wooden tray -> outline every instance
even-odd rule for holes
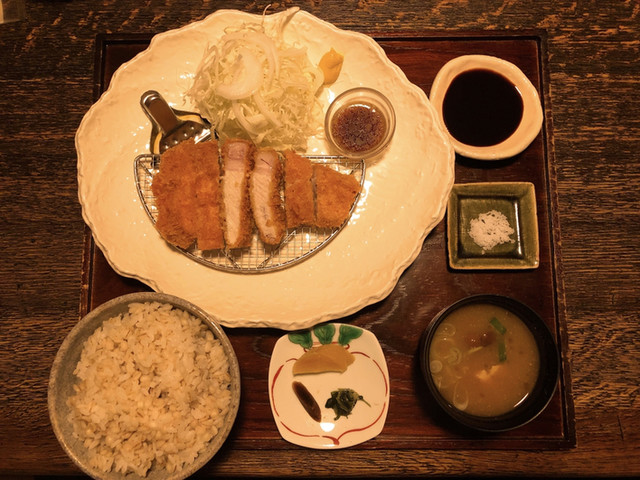
[[[465,54],[486,54],[498,56],[517,64],[540,91],[546,118],[542,133],[525,152],[513,160],[485,163],[457,158],[455,183],[509,181],[528,181],[535,185],[540,237],[540,267],[534,270],[508,271],[455,271],[448,268],[444,220],[427,236],[418,259],[404,272],[392,293],[384,300],[340,321],[370,329],[377,336],[386,356],[391,380],[390,408],[384,431],[377,437],[352,449],[553,449],[568,448],[575,445],[575,422],[570,387],[562,279],[556,217],[557,208],[547,87],[546,50],[543,32],[530,32],[416,33],[399,36],[384,34],[375,36],[392,61],[401,67],[409,79],[428,93],[437,71],[449,59]],[[490,435],[473,434],[458,428],[441,413],[431,399],[421,378],[417,360],[419,337],[437,312],[462,297],[481,293],[504,294],[526,303],[542,316],[556,336],[562,355],[562,373],[557,392],[546,410],[531,423],[514,431]],[[242,377],[242,400],[236,424],[224,449],[299,450],[281,438],[272,417],[268,399],[267,378],[270,355],[276,341],[284,332],[273,329],[226,329],[238,356]],[[109,266],[87,230],[85,245],[81,315],[116,296],[149,288],[136,281],[119,276]],[[120,65],[148,46],[150,35],[99,35],[97,39],[95,74],[95,99],[106,89],[113,73]]]

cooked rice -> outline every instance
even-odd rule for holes
[[[168,305],[155,302],[130,304],[127,313],[107,320],[87,340],[74,373],[80,379],[74,387],[76,393],[68,399],[74,435],[82,440],[90,455],[90,465],[103,471],[132,472],[145,477],[151,468],[174,472],[191,463],[212,439],[223,425],[230,403],[230,384],[229,363],[222,346],[203,322],[186,312]]]

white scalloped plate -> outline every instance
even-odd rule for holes
[[[363,34],[341,30],[303,11],[297,12],[285,29],[285,41],[306,46],[311,60],[316,63],[331,45],[345,54],[343,69],[337,82],[322,92],[324,107],[339,93],[354,86],[368,86],[379,90],[390,99],[396,110],[397,120],[396,135],[384,155],[367,168],[362,195],[347,226],[326,248],[296,266],[272,273],[245,275],[218,271],[199,264],[168,245],[155,230],[138,198],[133,173],[134,157],[148,152],[151,125],[139,105],[140,94],[149,89],[159,90],[171,105],[182,110],[195,110],[184,96],[207,44],[219,38],[226,27],[249,21],[261,21],[263,17],[232,10],[219,10],[201,21],[155,36],[149,47],[115,72],[109,88],[85,115],[77,132],[79,198],[84,218],[110,265],[121,275],[138,279],[155,290],[183,298],[201,307],[228,327],[272,327],[290,330],[305,328],[321,322],[345,316],[384,298],[392,291],[400,275],[415,259],[427,234],[443,219],[454,178],[454,150],[436,119],[436,114],[423,90],[411,83],[374,40]],[[308,154],[328,154],[324,137],[309,138]],[[291,12],[282,12],[264,17],[264,22],[274,22]]]

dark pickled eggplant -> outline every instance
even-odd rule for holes
[[[318,422],[322,421],[321,420],[321,413],[320,408],[313,396],[301,382],[295,381],[292,384],[293,389],[298,399],[312,419]]]

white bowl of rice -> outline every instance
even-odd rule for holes
[[[152,479],[175,480],[190,476],[211,460],[227,438],[235,420],[240,400],[240,375],[237,359],[230,342],[219,324],[197,306],[171,295],[149,292],[125,295],[109,301],[87,314],[71,331],[59,349],[51,370],[48,397],[49,413],[54,432],[64,450],[81,470],[96,479]]]

